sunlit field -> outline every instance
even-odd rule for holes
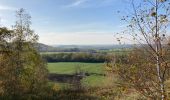
[[[87,76],[80,81],[84,84],[82,85],[91,86],[95,86],[104,85],[102,84],[106,79],[105,75],[104,77],[105,72],[104,63],[88,63],[72,62],[61,62],[57,63],[48,63],[48,69],[50,73],[65,74],[73,74],[77,72],[75,71],[82,71],[90,74],[91,73],[94,75]]]

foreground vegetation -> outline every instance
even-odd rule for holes
[[[13,28],[14,29],[10,30],[4,27],[0,28],[0,70],[1,68],[0,75],[0,97],[4,98],[5,99],[23,99],[30,98],[34,97],[37,98],[42,96],[44,92],[40,92],[45,90],[48,84],[47,83],[47,79],[48,71],[46,67],[46,64],[39,54],[35,49],[33,45],[37,41],[38,37],[30,28],[30,23],[31,25],[30,19],[31,17],[26,13],[24,9],[19,9],[16,14],[17,18],[16,23]]]

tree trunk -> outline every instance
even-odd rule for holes
[[[156,54],[157,52],[156,58],[157,62],[156,60],[156,65],[157,73],[159,81],[160,86],[161,100],[165,100],[165,96],[164,83],[163,77],[161,75],[160,63],[160,59],[159,56],[160,58],[159,53],[159,49],[158,51],[159,47],[158,42],[156,44]]]

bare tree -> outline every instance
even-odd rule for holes
[[[131,36],[135,42],[135,43],[140,44],[140,48],[145,49],[140,51],[143,52],[147,52],[148,58],[142,58],[147,60],[149,58],[150,59],[148,63],[152,62],[152,66],[155,64],[155,67],[151,67],[152,68],[147,70],[155,72],[156,76],[156,79],[153,80],[154,84],[159,84],[154,86],[159,86],[157,87],[159,88],[155,87],[155,90],[153,90],[153,87],[149,89],[152,91],[158,91],[158,96],[160,93],[160,98],[156,99],[166,100],[165,85],[165,81],[170,77],[169,74],[169,64],[170,58],[167,57],[167,55],[170,51],[168,49],[168,40],[167,38],[168,34],[167,29],[169,24],[170,10],[170,1],[168,0],[141,0],[141,2],[135,0],[131,0],[132,14],[129,10],[129,15],[125,16],[121,19],[128,23],[128,30],[124,32]],[[149,64],[145,65],[145,68],[150,67]],[[134,66],[134,62],[130,64]],[[145,55],[141,55],[139,56],[143,56]],[[140,68],[143,70],[145,69]],[[144,86],[143,89],[141,90],[144,90]],[[120,41],[120,39],[117,40]],[[146,61],[142,62],[145,63],[145,62]],[[138,74],[140,73],[139,71]],[[147,73],[142,73],[145,74]],[[145,77],[148,78],[150,77]]]

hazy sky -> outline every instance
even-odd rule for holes
[[[39,42],[52,45],[57,44],[114,44],[118,43],[115,38],[114,34],[121,31],[125,24],[121,22],[120,17],[122,16],[117,13],[118,10],[122,10],[122,11],[126,9],[126,4],[121,1],[123,0],[0,0],[0,14],[1,22],[0,22],[2,26],[7,26],[9,27],[15,23],[15,11],[20,8],[24,8],[32,17],[32,29],[34,29],[36,33],[40,36],[39,41]]]

